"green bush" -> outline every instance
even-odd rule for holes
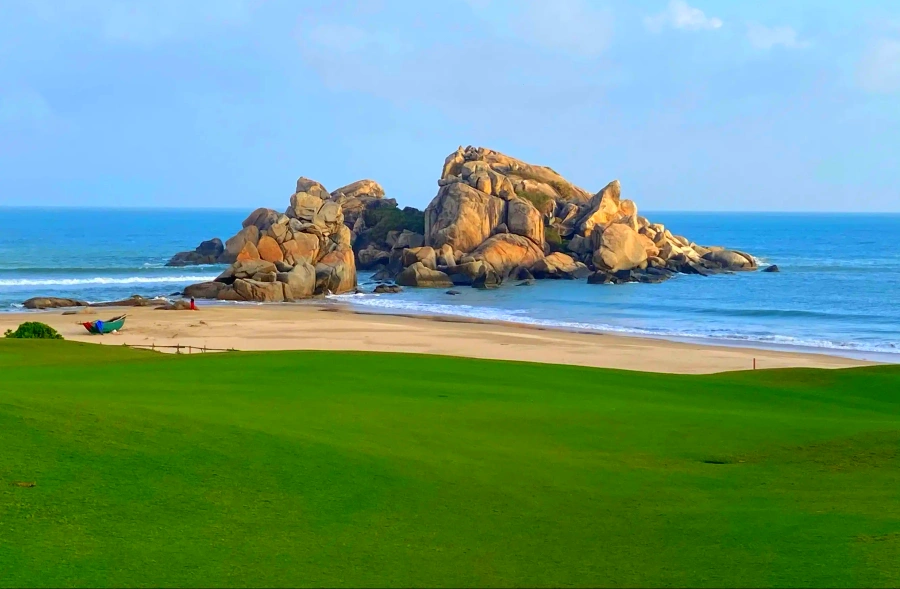
[[[553,226],[545,228],[545,240],[549,247],[551,252],[559,252],[564,250],[565,240],[563,240],[556,226]]]
[[[550,196],[540,192],[528,191],[523,191],[517,194],[520,198],[527,200],[533,204],[537,210],[544,214],[546,213],[548,208],[553,200]]]
[[[16,331],[8,330],[4,334],[6,338],[31,339],[52,339],[63,340],[62,336],[53,328],[41,322],[27,322],[20,325]]]
[[[407,230],[424,235],[424,213],[412,207],[405,207],[401,210],[397,208],[380,208],[367,210],[364,214],[364,222],[369,229],[367,233],[368,242],[380,242],[385,240],[388,232]]]

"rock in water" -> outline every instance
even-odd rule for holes
[[[167,266],[175,267],[191,265],[212,264],[216,263],[225,250],[224,244],[218,237],[201,243],[195,250],[177,253],[167,262]]]
[[[773,264],[763,269],[763,272],[771,273],[775,273],[780,272],[780,270],[778,266]]]
[[[378,294],[394,294],[402,292],[402,287],[398,285],[378,284],[373,291],[373,293]]]
[[[342,247],[323,256],[316,265],[316,294],[341,294],[354,291],[356,287],[356,280],[355,257],[350,247]]]
[[[472,254],[475,259],[483,261],[503,279],[518,267],[530,268],[539,260],[543,258],[543,252],[537,244],[525,237],[510,233],[494,235],[481,244]]]
[[[556,252],[549,255],[535,263],[531,270],[533,277],[538,279],[555,278],[573,279],[580,278],[586,278],[591,272],[586,265],[580,262],[576,261],[570,256],[560,252]]]
[[[23,302],[23,307],[31,310],[60,308],[73,307],[86,307],[90,305],[87,302],[75,299],[54,297],[34,297]]]
[[[397,277],[396,281],[398,285],[414,287],[439,288],[444,288],[454,286],[448,275],[441,271],[430,269],[421,262],[416,262],[402,271]]]
[[[605,227],[602,231],[599,248],[595,252],[593,258],[594,266],[614,272],[621,270],[630,270],[639,266],[647,260],[647,253],[636,232],[626,224],[612,224]]]
[[[329,193],[321,183],[301,176],[284,214],[268,208],[255,209],[242,223],[242,229],[223,244],[219,239],[204,241],[193,251],[176,254],[169,264],[223,263],[233,265],[214,281],[188,287],[196,296],[229,300],[280,300],[293,300],[318,294],[356,292],[356,268],[376,270],[375,280],[389,281],[400,277],[411,286],[471,285],[480,288],[495,288],[509,278],[524,282],[532,277],[577,279],[589,276],[589,281],[607,283],[638,282],[655,283],[669,278],[675,272],[704,275],[741,270],[757,270],[757,262],[750,254],[713,246],[701,246],[638,214],[637,204],[622,196],[622,185],[615,179],[594,195],[572,184],[549,167],[532,165],[487,148],[460,147],[445,159],[436,194],[424,212],[408,207],[399,209],[374,179],[359,180]],[[310,268],[314,269],[314,285],[310,291]]]
[[[715,250],[707,253],[701,258],[723,269],[735,271],[736,270],[752,270],[757,268],[755,260],[750,256],[741,252],[726,250]]]

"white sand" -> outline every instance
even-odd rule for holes
[[[418,317],[363,314],[341,305],[240,305],[202,306],[199,311],[162,311],[149,308],[91,309],[89,314],[63,315],[61,311],[0,314],[0,332],[30,320],[42,321],[56,328],[66,339],[111,345],[131,344],[248,350],[348,350],[405,352],[564,364],[671,373],[708,373],[752,369],[754,357],[759,369],[791,367],[841,368],[872,363],[823,354],[802,353],[671,342],[662,340],[616,335],[584,333],[519,325],[444,317]],[[80,324],[98,318],[110,318],[123,312],[129,314],[122,333],[102,336],[90,336]]]

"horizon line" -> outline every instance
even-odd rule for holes
[[[221,212],[230,211],[247,211],[248,207],[208,207],[200,206],[196,207],[172,206],[115,206],[93,205],[4,205],[0,204],[0,211],[5,210],[95,210],[118,211],[175,211],[192,212],[217,211]],[[665,209],[649,208],[645,210],[651,213],[686,213],[709,214],[826,214],[830,215],[839,214],[845,215],[900,214],[900,209],[894,210],[851,211],[841,210],[804,210],[800,209],[770,210],[726,209],[717,210],[713,209]],[[259,208],[270,208],[268,207],[251,207],[250,212]]]

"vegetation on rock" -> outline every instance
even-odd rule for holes
[[[363,218],[368,229],[367,238],[369,242],[379,242],[385,240],[388,232],[408,230],[420,234],[424,234],[424,216],[423,212],[412,207],[404,207],[403,209],[393,208],[379,208],[366,210]]]
[[[551,252],[560,252],[565,251],[565,247],[567,243],[560,235],[558,228],[554,226],[545,228],[545,239]]]
[[[533,204],[537,210],[542,212],[546,210],[546,209],[553,200],[550,196],[542,192],[530,191],[522,191],[516,194],[521,198],[527,200]]]

